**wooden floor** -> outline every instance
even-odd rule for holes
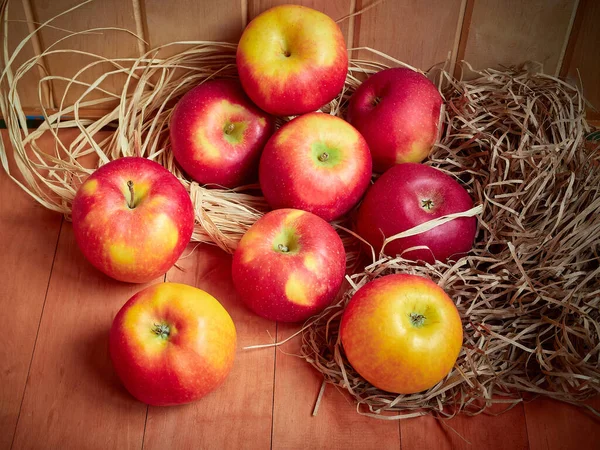
[[[398,422],[369,419],[357,414],[351,402],[331,386],[326,391],[317,417],[310,416],[321,381],[318,373],[301,359],[289,355],[299,348],[295,340],[280,349],[242,350],[244,346],[269,342],[269,333],[281,340],[292,333],[297,327],[269,322],[253,315],[238,301],[230,279],[230,257],[212,246],[201,246],[179,263],[183,270],[173,269],[166,274],[166,280],[191,284],[209,292],[221,301],[236,322],[239,344],[235,365],[224,386],[195,404],[167,408],[149,407],[133,399],[122,387],[112,369],[107,352],[107,337],[112,318],[125,301],[143,286],[123,284],[105,277],[84,260],[76,245],[71,224],[34,202],[0,171],[0,274],[0,316],[5,342],[0,348],[0,449],[252,449],[448,449],[600,449],[600,421],[582,409],[541,399],[521,405],[500,416],[458,417],[446,423],[427,417]],[[600,409],[598,399],[589,403]]]

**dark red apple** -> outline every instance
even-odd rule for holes
[[[436,86],[422,74],[406,68],[393,68],[381,71],[373,75],[361,84],[350,99],[347,117],[349,122],[363,135],[369,146],[373,159],[373,170],[380,173],[396,164],[407,162],[421,162],[428,156],[437,137],[442,98]]]
[[[473,202],[467,191],[453,178],[439,170],[429,166],[415,163],[404,163],[390,168],[369,189],[359,209],[357,219],[357,233],[372,245],[377,253],[381,250],[384,239],[412,228],[427,221],[450,214],[467,211],[473,207]],[[445,261],[451,258],[455,259],[467,253],[472,247],[477,228],[475,217],[460,217],[452,220],[423,233],[395,240],[386,245],[384,252],[389,255],[401,254],[405,258],[433,263],[435,259]],[[404,251],[415,246],[426,246],[430,249],[421,249]]]

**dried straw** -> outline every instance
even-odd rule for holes
[[[472,81],[458,81],[442,68],[434,74],[447,102],[441,119],[445,129],[428,162],[461,180],[475,200],[480,228],[473,254],[454,263],[420,266],[402,259],[383,256],[362,271],[349,277],[350,288],[341,301],[307,324],[302,331],[302,356],[324,374],[325,381],[347,390],[357,399],[359,412],[381,418],[394,419],[429,413],[449,417],[461,411],[472,415],[480,412],[493,403],[508,402],[509,407],[519,401],[521,390],[570,402],[580,402],[599,391],[600,312],[599,253],[600,237],[600,168],[598,152],[584,149],[584,136],[589,130],[584,118],[584,101],[578,89],[552,77],[527,70],[485,71]],[[121,156],[139,155],[158,161],[174,173],[189,191],[197,213],[193,241],[213,243],[231,253],[242,235],[268,208],[254,185],[232,190],[200,186],[186,178],[175,164],[170,151],[168,123],[175,101],[191,88],[214,77],[236,78],[235,45],[221,42],[177,42],[152,49],[138,58],[108,58],[86,52],[56,49],[56,43],[16,68],[14,60],[37,31],[21,42],[12,54],[8,51],[7,2],[3,1],[0,9],[3,45],[0,108],[7,125],[11,146],[0,143],[0,159],[7,174],[43,206],[69,216],[76,188],[97,167]],[[455,367],[445,380],[425,393],[399,397],[376,389],[360,378],[348,364],[338,340],[339,317],[355,290],[372,278],[395,272],[415,273],[432,278],[451,294],[463,317],[465,332],[464,348]],[[83,54],[93,60],[72,77],[43,76],[38,87],[44,121],[36,130],[28,130],[19,94],[24,74],[68,52]],[[389,66],[365,60],[351,60],[344,91],[321,111],[343,117],[348,99],[363,77]],[[357,268],[359,249],[349,217],[335,225],[343,236],[352,268]],[[83,34],[97,33],[100,40],[104,30],[131,32],[111,27],[77,32],[65,31],[61,43]],[[43,97],[63,87],[53,112],[44,106]],[[85,118],[81,110],[98,107],[107,111],[98,119]],[[84,76],[99,65],[106,71],[93,82]],[[365,49],[387,60],[391,66],[408,66],[373,49]],[[50,135],[56,144],[49,150],[39,145],[40,137]],[[111,79],[125,80],[118,92],[107,88]],[[76,88],[85,90],[74,102],[65,101]],[[66,140],[63,130],[76,129],[75,140]],[[52,27],[53,18],[38,27]]]
[[[600,156],[596,150],[585,150],[585,134],[589,131],[584,117],[585,105],[579,90],[553,77],[520,69],[481,72],[475,81],[458,81],[443,71],[441,82],[446,101],[445,130],[428,163],[460,179],[483,210],[478,217],[479,230],[475,247],[469,256],[455,262],[421,266],[400,257],[382,256],[359,273],[347,277],[350,287],[341,300],[303,327],[301,355],[323,374],[326,382],[347,390],[357,401],[357,409],[360,413],[383,419],[401,419],[429,413],[441,417],[450,417],[458,413],[479,414],[495,403],[505,403],[508,408],[521,401],[520,393],[526,392],[578,404],[600,392]],[[447,291],[456,303],[463,321],[465,336],[463,349],[454,368],[446,378],[428,391],[412,395],[395,395],[376,389],[356,373],[347,361],[339,339],[339,323],[345,306],[356,291],[368,281],[392,273],[411,273],[431,278]]]

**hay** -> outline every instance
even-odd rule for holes
[[[358,412],[378,418],[399,419],[430,413],[440,417],[450,417],[460,412],[477,415],[494,403],[505,403],[508,408],[521,401],[521,393],[526,392],[578,404],[600,392],[600,156],[596,149],[586,151],[584,141],[588,128],[584,118],[584,101],[578,90],[551,76],[515,70],[481,72],[475,81],[459,81],[442,71],[443,92],[446,100],[445,132],[427,164],[437,167],[460,179],[484,211],[478,218],[478,234],[475,247],[469,256],[452,263],[420,266],[408,260],[382,255],[362,272],[348,277],[350,287],[341,300],[303,327],[301,355],[324,375],[325,381],[345,389],[356,398]],[[348,363],[339,340],[339,326],[344,307],[358,288],[370,280],[392,273],[411,273],[431,278],[443,288],[457,304],[464,326],[464,347],[454,368],[445,379],[426,392],[412,395],[395,395],[376,389],[356,373]]]
[[[427,74],[436,80],[447,102],[441,119],[445,129],[427,164],[440,168],[463,182],[475,200],[479,231],[473,254],[452,264],[418,266],[407,260],[383,256],[359,273],[355,273],[359,259],[359,242],[350,230],[352,214],[335,225],[343,236],[351,269],[350,287],[340,302],[306,324],[302,331],[302,356],[322,373],[327,382],[348,390],[357,399],[359,412],[380,418],[395,419],[430,413],[445,417],[458,413],[477,414],[493,403],[508,402],[509,407],[520,401],[520,391],[544,395],[568,402],[580,402],[599,392],[600,310],[599,258],[600,228],[600,166],[596,150],[585,150],[584,137],[589,130],[584,118],[584,101],[578,89],[552,77],[525,69],[481,72],[475,81],[459,81],[443,69]],[[122,156],[139,155],[157,161],[175,174],[189,191],[197,215],[192,241],[212,243],[231,253],[242,235],[268,208],[254,185],[231,190],[200,186],[186,178],[175,164],[169,148],[168,123],[175,101],[195,85],[215,77],[236,78],[235,45],[217,42],[178,42],[158,47],[137,58],[108,58],[83,52],[92,61],[72,77],[43,76],[38,87],[44,123],[29,131],[18,94],[25,73],[44,66],[44,62],[71,50],[56,50],[54,45],[15,68],[16,55],[34,34],[19,44],[13,54],[8,51],[7,2],[2,2],[3,69],[0,81],[0,108],[8,129],[10,146],[0,143],[0,159],[7,174],[43,206],[69,216],[76,189],[97,166]],[[395,272],[414,273],[430,277],[447,290],[459,308],[465,328],[465,344],[456,366],[446,379],[427,392],[408,396],[394,396],[371,387],[350,368],[338,340],[339,319],[346,301],[369,279]],[[386,68],[387,64],[351,59],[344,91],[321,111],[343,117],[348,99],[364,76]],[[100,64],[106,72],[92,83],[81,77]],[[56,144],[50,153],[39,145],[40,139],[50,134]],[[106,111],[97,119],[85,118],[82,109],[100,108]],[[112,91],[107,87],[112,79],[126,80],[119,91]],[[406,65],[375,50],[367,49],[395,66]],[[58,109],[50,110],[51,94],[63,89],[57,100]],[[84,92],[68,105],[67,95],[83,88]],[[76,129],[75,140],[65,140],[63,130]],[[87,32],[64,32],[66,41]],[[103,27],[90,31],[102,35]],[[52,19],[39,26],[51,26]],[[279,118],[280,125],[290,118]]]

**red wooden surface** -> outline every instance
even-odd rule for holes
[[[4,342],[0,355],[0,449],[207,448],[295,449],[302,448],[483,449],[595,449],[600,438],[600,421],[585,410],[547,400],[539,400],[519,406],[500,416],[482,415],[472,418],[460,416],[444,423],[426,417],[397,422],[380,421],[359,416],[350,400],[331,386],[326,389],[317,417],[310,415],[320,386],[320,376],[309,365],[292,355],[300,348],[297,340],[275,349],[243,350],[244,346],[269,342],[269,333],[281,341],[298,327],[272,323],[252,315],[238,300],[230,280],[230,257],[212,246],[202,245],[165,275],[167,280],[195,285],[215,295],[232,315],[237,327],[239,344],[234,369],[222,387],[197,403],[180,407],[150,408],[129,396],[114,374],[107,352],[107,333],[117,309],[142,286],[124,284],[105,277],[84,260],[75,243],[71,224],[39,206],[0,170],[0,245],[4,252],[0,261],[0,318],[4,326]],[[598,398],[590,403],[600,409]]]

